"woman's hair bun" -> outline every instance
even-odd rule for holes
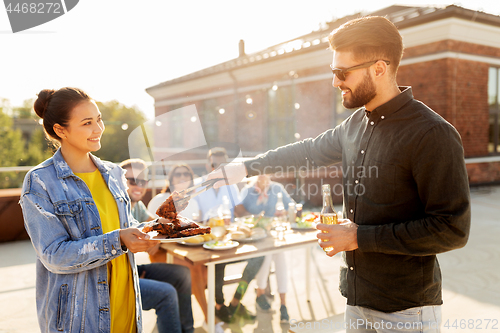
[[[34,104],[34,109],[36,113],[39,117],[43,119],[46,110],[49,102],[51,98],[56,91],[57,90],[49,89],[44,89],[38,93],[38,97]]]

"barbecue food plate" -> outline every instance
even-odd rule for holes
[[[151,231],[147,233],[151,238],[149,239],[154,240],[158,240],[163,243],[177,242],[192,238],[197,236],[197,235],[182,237],[169,238],[168,235],[164,235],[160,234],[156,231]],[[141,232],[143,232],[142,228],[140,228]]]
[[[226,241],[211,241],[204,244],[203,243],[203,248],[211,250],[225,250],[233,248],[238,246],[240,244],[236,241],[230,240]]]

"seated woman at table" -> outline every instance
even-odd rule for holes
[[[147,207],[148,210],[151,214],[156,215],[156,211],[161,204],[168,198],[173,191],[182,191],[194,185],[194,173],[191,167],[185,163],[178,163],[180,164],[173,165],[167,177],[165,186],[160,193],[151,199]],[[188,206],[179,214],[195,221],[199,221],[200,211],[198,204],[196,200],[190,200]]]
[[[191,167],[185,163],[181,163],[173,165],[167,177],[166,185],[162,192],[151,199],[147,207],[149,213],[156,216],[156,210],[170,195],[174,191],[180,191],[193,186],[194,174]],[[207,271],[206,266],[202,265],[194,266],[181,259],[174,258],[174,263],[188,267],[191,273],[191,289],[193,294],[197,300],[204,314],[206,322],[208,317],[207,310],[207,303],[205,294],[205,290],[207,283]],[[196,200],[190,200],[188,205],[180,214],[196,221],[199,221],[199,209]],[[166,263],[166,251],[158,245],[150,250],[148,252],[150,260],[153,264],[159,262]]]
[[[238,210],[240,214],[252,214],[256,215],[263,212],[265,217],[271,217],[275,216],[276,210],[276,204],[278,200],[278,193],[282,193],[284,207],[288,207],[288,204],[294,202],[281,183],[272,182],[269,175],[259,175],[255,181],[249,184],[242,189],[242,198],[244,198]],[[261,267],[256,276],[257,287],[258,285],[256,303],[259,310],[267,312],[270,311],[271,307],[265,296],[265,291],[267,284],[272,259],[275,264],[275,272],[277,280],[281,303],[280,310],[280,319],[282,323],[288,323],[289,317],[287,310],[285,298],[287,290],[287,270],[285,256],[284,252],[280,252],[270,255],[266,255]]]

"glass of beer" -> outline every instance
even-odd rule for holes
[[[321,223],[326,224],[338,224],[338,220],[337,215],[333,207],[331,195],[330,185],[325,183],[322,187],[323,201],[323,207],[321,213],[320,212]],[[333,250],[333,247],[327,247],[323,248],[325,252],[329,252]]]

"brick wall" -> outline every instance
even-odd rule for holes
[[[500,162],[490,162],[488,163],[471,163],[466,165],[467,171],[469,176],[469,180],[470,184],[480,184],[491,183],[500,181]]]
[[[455,126],[462,138],[466,157],[483,156],[488,155],[488,105],[487,98],[488,64],[464,60],[450,59],[441,59],[437,60],[401,66],[398,73],[398,85],[412,85],[414,97],[423,102]]]

